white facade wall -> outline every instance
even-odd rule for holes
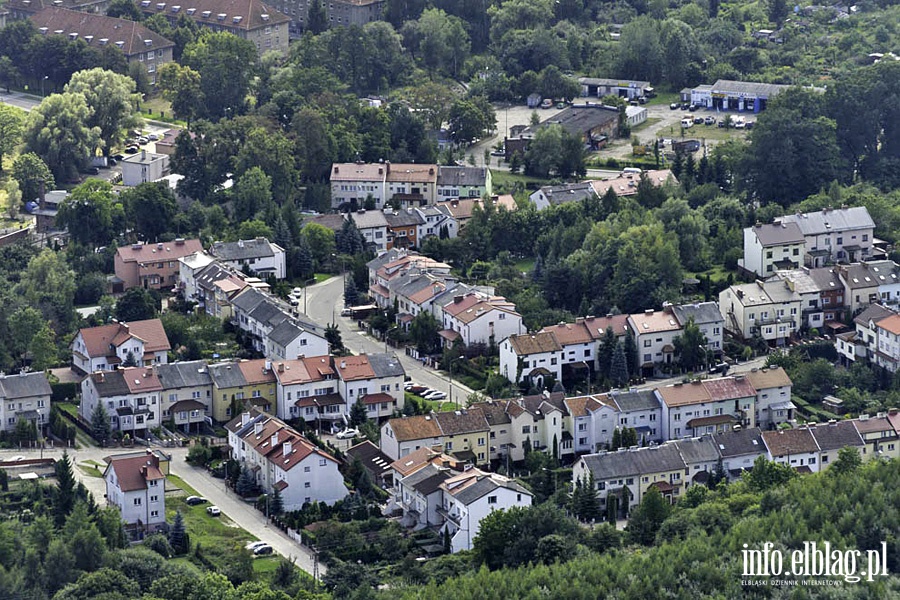
[[[107,500],[109,504],[118,507],[123,521],[128,524],[135,524],[139,522],[152,529],[165,522],[165,499],[164,480],[147,481],[148,487],[145,489],[123,492],[119,486],[116,478],[114,469],[109,469],[106,478]]]
[[[495,510],[504,510],[519,506],[530,506],[532,502],[532,496],[504,487],[498,488],[467,505],[460,502],[450,494],[444,493],[444,509],[457,518],[459,522],[458,526],[452,521],[447,522],[448,529],[454,534],[451,540],[451,549],[453,553],[471,549],[473,541],[480,531],[480,524],[482,520]]]
[[[512,335],[522,333],[522,320],[521,315],[497,309],[493,309],[484,313],[467,324],[443,311],[443,328],[459,332],[466,346],[476,343],[490,344],[492,338],[495,343]]]
[[[381,451],[393,460],[397,460],[402,457],[406,456],[418,449],[425,447],[443,446],[444,442],[442,437],[425,438],[414,440],[401,441],[397,439],[388,421],[382,426],[380,440],[379,444]]]

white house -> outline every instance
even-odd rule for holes
[[[250,240],[239,240],[235,242],[215,242],[210,249],[210,254],[227,265],[238,271],[247,268],[251,273],[264,278],[270,276],[278,280],[284,279],[286,275],[285,250],[263,237]]]
[[[758,280],[754,283],[731,286],[719,293],[719,308],[725,321],[725,328],[739,338],[748,339],[758,334],[769,343],[776,346],[784,346],[799,329],[801,324],[801,299],[785,281],[762,282]]]
[[[111,456],[104,472],[107,503],[119,508],[123,521],[130,527],[150,534],[164,527],[166,522],[165,503],[165,476],[160,469],[159,457],[149,451],[144,455],[135,456],[131,454],[120,456]]]
[[[818,472],[820,468],[819,458],[820,450],[815,438],[807,427],[795,429],[780,429],[776,431],[765,431],[761,433],[766,449],[767,459],[776,463],[789,466],[800,472]]]
[[[445,480],[452,476],[452,471],[447,467],[441,466],[433,462],[427,464],[399,481],[396,486],[394,505],[403,510],[403,518],[401,522],[404,526],[419,529],[430,526],[437,526],[444,522],[444,516],[438,512],[442,507],[443,495],[440,485]]]
[[[821,267],[834,262],[856,262],[868,259],[872,254],[875,224],[865,207],[841,207],[837,209],[829,208],[814,212],[785,215],[775,222],[794,223],[799,227],[805,238],[805,265],[811,267]]]
[[[778,270],[795,269],[802,265],[805,249],[806,239],[797,224],[792,222],[780,222],[769,224],[758,223],[753,227],[749,227],[743,230],[744,253],[740,266],[745,270],[764,278],[769,276]]]
[[[669,444],[675,445],[681,455],[686,467],[685,485],[686,489],[692,485],[704,485],[709,481],[710,475],[716,471],[720,457],[717,447],[710,434],[698,437],[690,438],[667,442]]]
[[[443,502],[439,514],[445,518],[444,533],[451,535],[451,552],[471,550],[473,541],[479,533],[481,521],[495,510],[507,510],[514,507],[531,506],[533,498],[531,493],[513,480],[498,474],[484,472],[473,468],[445,479],[439,486],[443,497]]]
[[[160,401],[163,421],[172,420],[176,426],[190,434],[192,427],[199,433],[203,422],[212,415],[212,380],[206,363],[201,360],[158,365],[155,370],[161,386]]]
[[[379,444],[381,451],[396,461],[424,448],[443,447],[443,433],[433,415],[417,415],[417,416],[397,418],[388,420],[381,428],[381,433]]]
[[[752,468],[754,461],[760,456],[766,455],[766,449],[759,428],[750,428],[746,429],[735,430],[714,434],[712,437],[718,448],[721,460],[722,470],[727,477],[731,480],[741,476],[743,472],[748,471]]]
[[[371,197],[374,201],[377,209],[381,209],[389,198],[386,187],[386,169],[383,163],[336,163],[332,165],[330,177],[332,209],[347,207],[355,209],[363,207],[365,200]]]
[[[169,155],[150,153],[143,149],[140,153],[125,157],[121,162],[122,174],[122,184],[126,186],[136,186],[144,183],[157,181],[169,173]]]
[[[72,343],[73,358],[72,363],[73,370],[82,374],[87,374],[105,370],[111,370],[131,359],[136,366],[143,366],[166,363],[168,359],[168,352],[171,348],[161,321],[158,318],[127,323],[119,322],[96,327],[80,329]]]
[[[656,388],[655,392],[661,401],[662,415],[662,434],[665,440],[669,440],[727,431],[737,425],[744,427],[755,427],[755,404],[756,392],[744,376],[736,376],[699,381],[695,380],[688,383],[677,383]]]
[[[756,425],[762,429],[772,429],[783,423],[791,421],[794,417],[793,411],[796,407],[791,400],[792,381],[782,367],[773,367],[769,368],[754,369],[745,376],[756,392],[755,413]]]
[[[562,348],[552,333],[537,332],[533,334],[512,335],[503,340],[500,345],[500,374],[513,383],[518,383],[523,380],[528,381],[536,385],[541,385],[545,377],[552,376],[557,382],[562,379],[561,363],[562,355]]]
[[[892,373],[897,372],[900,364],[900,315],[895,314],[880,320],[875,325],[877,342],[878,346],[875,355],[875,363]]]
[[[638,364],[644,372],[651,374],[656,364],[663,363],[668,364],[673,362],[675,350],[674,339],[682,334],[683,328],[676,320],[674,315],[666,311],[655,311],[650,308],[641,313],[629,315],[627,324],[634,336],[638,352]]]
[[[338,393],[336,376],[332,364],[332,357],[325,355],[312,356],[275,362],[273,366],[278,383],[276,390],[276,404],[278,417],[285,420],[300,418],[309,423],[324,420],[331,424],[340,422],[345,413],[345,403]]]
[[[163,388],[152,367],[128,367],[113,371],[92,373],[81,382],[82,401],[79,405],[79,416],[85,422],[90,422],[97,404],[101,403],[110,420],[111,431],[117,431],[139,437],[146,437],[147,431],[161,425],[161,396]]]
[[[345,410],[349,413],[350,407],[358,401],[366,406],[368,417],[374,419],[382,419],[390,417],[395,410],[402,410],[404,405],[404,391],[402,387],[405,372],[397,357],[390,354],[358,355],[334,358],[334,369],[337,375],[338,392],[345,402]]]
[[[454,296],[453,301],[443,305],[441,322],[444,330],[457,332],[466,346],[474,344],[495,344],[511,335],[523,333],[522,317],[515,309],[515,305],[501,297],[489,297],[476,293],[469,293],[464,296]]]
[[[212,263],[215,262],[215,258],[204,252],[196,252],[180,258],[179,259],[179,274],[178,278],[179,284],[185,299],[190,300],[194,300],[199,297],[199,289],[197,285],[197,275]]]
[[[683,329],[689,320],[692,320],[706,338],[707,342],[706,348],[708,352],[714,356],[721,354],[723,348],[724,324],[724,319],[716,302],[703,302],[694,304],[673,305],[668,308]]]
[[[13,431],[21,418],[35,425],[38,432],[43,432],[43,428],[49,421],[51,389],[46,376],[43,372],[33,372],[5,375],[0,375],[0,429],[7,431]]]
[[[240,462],[245,469],[249,469],[255,473],[256,482],[266,494],[272,494],[277,490],[281,493],[285,511],[299,510],[306,504],[316,501],[331,505],[347,496],[347,491],[338,468],[338,462],[334,457],[320,449],[282,421],[265,413],[255,411],[239,415],[226,425],[232,458]]]
[[[283,359],[288,359],[306,355],[317,356],[329,353],[329,345],[322,332],[315,325],[292,318],[288,318],[271,329],[265,336],[266,356],[274,360]]]
[[[844,295],[847,305],[853,313],[859,309],[876,302],[886,305],[896,306],[900,301],[900,266],[890,260],[870,261],[846,265],[840,265],[837,269],[837,273],[844,286]]]
[[[365,240],[368,249],[379,253],[387,250],[388,234],[388,223],[382,210],[370,210],[360,209],[356,211],[349,213],[348,218],[352,219],[357,228]]]

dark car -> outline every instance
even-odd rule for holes
[[[689,110],[690,112],[694,112],[700,108],[699,106],[695,104],[691,104],[689,107]]]
[[[699,116],[697,116],[693,118],[693,123],[696,124],[703,124],[704,122],[704,118]]]
[[[192,506],[203,504],[207,502],[205,498],[197,496],[191,495],[193,496],[189,496],[185,499],[185,503]]]
[[[677,103],[671,103],[669,107],[670,107],[670,110],[678,110],[680,105]]]
[[[268,555],[273,554],[274,550],[270,545],[263,545],[259,546],[253,550],[253,554],[257,556]]]
[[[125,148],[124,153],[127,154],[135,154],[139,152],[140,148],[136,146],[132,145]]]
[[[688,103],[682,103],[681,106],[681,110],[687,110],[689,109],[691,105]]]
[[[97,167],[87,167],[80,172],[87,175],[99,175],[101,170]]]
[[[125,158],[124,154],[120,153],[118,154],[112,155],[111,159],[113,159],[117,161],[120,161]]]
[[[752,129],[754,125],[755,122],[753,121],[747,121],[745,124],[745,129]]]
[[[710,367],[709,372],[710,375],[719,374],[726,375],[731,366],[727,363],[723,362]]]

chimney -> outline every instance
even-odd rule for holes
[[[285,369],[285,366],[283,362],[282,362],[278,364],[278,372],[280,373],[284,373]]]
[[[142,149],[141,154],[141,161],[147,160],[146,159],[146,150],[144,149]]]
[[[270,360],[266,360],[265,363],[264,367],[263,372],[266,373],[270,372],[272,369],[272,363]]]
[[[254,434],[258,436],[262,433],[263,427],[263,422],[261,421],[257,421],[254,425]]]
[[[346,361],[341,360],[340,367],[342,369],[346,369]]]
[[[288,441],[284,442],[282,452],[283,456],[287,457],[288,456],[292,453],[292,443],[289,439]]]
[[[271,436],[270,441],[270,447],[274,448],[278,443],[278,437],[279,439],[278,431],[277,431]]]
[[[652,309],[645,309],[644,314],[647,315],[652,315],[654,312],[654,310]]]
[[[454,304],[456,304],[461,303],[463,299],[463,296],[454,296],[454,300],[453,298]]]
[[[243,412],[241,416],[241,420],[240,422],[242,426],[249,424],[251,416],[249,412]]]

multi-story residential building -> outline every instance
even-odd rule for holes
[[[158,318],[128,323],[120,322],[89,328],[80,329],[72,343],[72,369],[81,374],[89,374],[98,371],[111,370],[130,361],[135,366],[146,366],[156,364],[164,364],[168,362],[168,352],[171,348],[161,321]]]
[[[652,442],[661,442],[665,440],[663,436],[662,419],[663,414],[661,402],[653,390],[612,390],[606,395],[608,402],[614,409],[613,414],[609,417],[613,428],[605,432],[609,424],[604,416],[605,410],[597,409],[592,415],[595,446],[594,452],[609,447],[612,441],[612,434],[614,429],[620,429],[631,428],[635,430],[642,446]]]
[[[819,456],[820,450],[815,438],[808,427],[804,427],[796,429],[780,429],[776,431],[765,431],[761,433],[766,449],[767,459],[776,463],[789,466],[801,473],[816,472],[820,471]]]
[[[154,368],[162,388],[160,395],[160,402],[163,421],[172,421],[174,425],[189,434],[193,428],[198,434],[205,420],[212,415],[212,380],[206,363],[201,360],[158,365]]]
[[[433,164],[417,164],[385,163],[386,171],[386,186],[390,201],[400,204],[401,208],[417,207],[435,204],[438,180],[438,166]]]
[[[589,481],[592,475],[601,508],[606,509],[610,502],[615,502],[616,514],[625,515],[640,502],[651,487],[655,487],[668,501],[674,503],[680,496],[685,486],[686,465],[676,445],[672,444],[665,444],[658,446],[626,449],[622,448],[614,452],[604,452],[582,456],[573,466],[573,481]]]
[[[448,454],[465,463],[480,465],[486,465],[490,460],[490,425],[487,420],[483,409],[476,404],[466,409],[462,409],[451,412],[441,412],[433,413],[433,417],[441,431],[444,453]]]
[[[537,210],[544,210],[552,205],[557,206],[565,203],[576,202],[583,202],[588,199],[598,198],[591,182],[581,182],[555,185],[542,186],[528,197]]]
[[[853,312],[877,302],[887,305],[897,305],[900,300],[900,266],[890,260],[872,261],[837,266],[837,273],[844,287],[844,296],[846,300],[846,306]]]
[[[682,334],[683,328],[676,320],[674,315],[666,311],[656,311],[648,309],[642,313],[629,315],[627,325],[634,336],[638,351],[638,364],[644,373],[651,374],[657,364],[669,364],[673,362],[675,353],[674,339]]]
[[[841,359],[846,365],[859,360],[867,360],[871,362],[877,362],[877,354],[879,345],[877,324],[882,320],[896,314],[891,310],[878,304],[871,304],[853,319],[855,330],[836,335],[835,345]]]
[[[710,435],[669,442],[676,446],[681,455],[686,467],[684,480],[686,489],[692,485],[705,485],[709,480],[711,474],[716,472],[720,458],[717,446]]]
[[[278,383],[276,391],[277,397],[277,415],[286,421],[300,418],[308,423],[326,421],[330,426],[340,421],[345,414],[345,403],[338,392],[336,379],[331,356],[322,355],[275,362],[275,373]]]
[[[844,318],[845,302],[844,287],[837,273],[831,268],[822,268],[818,269],[809,269],[808,273],[818,287],[820,294],[820,304],[823,314],[823,324],[827,327],[829,323],[840,321]],[[802,307],[804,311],[814,312],[816,307],[811,305],[813,298],[811,298],[807,306]]]
[[[19,420],[24,420],[33,425],[41,438],[44,427],[49,421],[51,389],[45,374],[41,372],[23,373],[7,375],[0,375],[0,429],[7,432],[14,431]]]
[[[744,427],[755,427],[755,405],[756,391],[745,377],[737,376],[684,383],[678,383],[656,388],[655,392],[661,401],[662,415],[662,434],[664,439],[669,440],[727,431],[737,425]]]
[[[454,296],[452,300],[442,306],[440,320],[444,329],[458,333],[463,343],[467,346],[474,344],[493,345],[512,335],[522,333],[523,329],[522,317],[515,309],[514,304],[499,296],[487,296],[475,292]]]
[[[239,240],[235,242],[215,242],[210,249],[210,254],[221,262],[237,271],[241,271],[246,268],[252,274],[262,277],[273,277],[277,280],[283,280],[286,274],[285,250],[263,237],[250,240]]]
[[[437,184],[437,202],[468,198],[481,198],[492,195],[492,177],[490,169],[486,167],[456,166],[440,166],[438,171]]]
[[[348,213],[348,218],[352,219],[355,225],[365,240],[368,249],[377,253],[387,250],[388,230],[388,223],[383,210],[367,210],[361,209],[354,212]]]
[[[769,277],[779,270],[786,270],[797,269],[803,264],[806,240],[800,228],[796,223],[788,222],[780,222],[769,224],[758,223],[753,227],[744,228],[743,237],[744,248],[743,259],[739,261],[739,266],[748,272],[762,278]]]
[[[519,397],[506,402],[505,409],[510,418],[510,458],[515,461],[524,459],[526,446],[530,445],[532,450],[543,451],[553,454],[555,449],[557,457],[574,453],[573,440],[564,436],[564,422],[568,413],[566,406],[563,402],[565,394],[561,392],[553,393],[544,392],[543,394]]]
[[[385,0],[334,0],[322,4],[327,22],[329,27],[348,27],[352,25],[362,26],[368,23],[381,20],[385,7]],[[309,0],[272,0],[268,5],[291,17],[290,30],[292,35],[298,36],[306,29],[308,21]]]
[[[557,325],[544,327],[541,332],[552,334],[560,346],[559,364],[563,380],[567,380],[579,375],[583,378],[592,374],[597,365],[597,344],[593,335],[583,320],[579,320],[574,323],[561,323]]]
[[[152,367],[127,367],[113,371],[100,371],[91,374],[81,382],[82,401],[79,405],[79,417],[83,422],[90,423],[97,404],[101,403],[110,420],[111,431],[145,438],[147,431],[160,425],[162,385]]]
[[[487,205],[491,205],[496,211],[504,210],[511,212],[518,210],[518,206],[513,196],[509,194],[503,194],[492,196],[487,200],[480,198],[475,198],[452,200],[438,204],[438,208],[445,210],[457,221],[460,232],[474,215],[476,210],[481,210],[485,209]]]
[[[862,452],[865,461],[875,458],[900,458],[900,445],[897,431],[886,413],[880,413],[874,416],[864,414],[853,420],[854,425],[865,443],[865,447]]]
[[[94,15],[104,15],[107,11],[110,0],[9,0],[4,6],[5,10],[9,12],[9,21],[28,18],[35,14],[52,7]]]
[[[232,458],[240,462],[245,469],[250,469],[255,475],[257,485],[267,494],[273,494],[277,489],[281,494],[286,511],[300,510],[306,503],[319,502],[331,505],[347,496],[347,491],[338,468],[338,462],[334,457],[320,449],[282,421],[263,412],[254,410],[239,415],[227,424],[228,438]]]
[[[177,27],[177,22],[182,16],[186,16],[202,28],[207,28],[217,32],[227,32],[249,41],[254,44],[260,56],[273,50],[285,56],[288,52],[289,32],[289,17],[261,2],[250,0],[230,0],[226,3],[216,0],[192,0],[188,5],[176,5],[150,0],[139,0],[138,5],[142,13],[148,17],[157,14],[163,15],[173,27]]]
[[[426,206],[415,209],[422,217],[425,221],[418,227],[417,237],[420,245],[424,243],[426,239],[430,237],[443,236],[447,238],[456,238],[459,230],[459,224],[446,205],[439,204],[435,206]]]
[[[768,279],[773,282],[783,281],[799,296],[801,305],[802,326],[811,329],[822,330],[826,322],[830,322],[840,318],[843,307],[843,285],[836,273],[830,268],[811,269],[805,268],[778,272]]]
[[[124,54],[127,63],[140,65],[146,72],[151,85],[156,83],[156,73],[161,66],[173,60],[174,43],[139,23],[89,12],[87,5],[83,4],[72,10],[55,1],[51,5],[29,16],[37,31],[45,35],[56,35],[65,36],[69,40],[82,40],[89,47],[101,50],[106,46],[116,48]],[[38,3],[43,4],[40,0],[19,0],[14,2],[16,9]],[[123,181],[125,185],[133,185],[124,180],[125,169],[123,163]]]
[[[766,455],[766,448],[761,435],[761,431],[757,428],[746,428],[748,429],[733,430],[722,433],[713,434],[712,437],[719,450],[722,471],[730,480],[734,480],[752,468],[757,457]]]
[[[144,183],[157,182],[169,173],[169,156],[164,154],[149,153],[145,149],[140,152],[123,158],[121,162],[122,176],[122,184],[126,186],[137,186]]]
[[[166,523],[165,500],[165,476],[161,470],[158,455],[149,451],[140,455],[127,454],[119,456],[110,456],[103,475],[106,483],[106,498],[108,504],[119,508],[122,519],[128,528],[146,533],[151,533],[164,528]]]
[[[249,286],[230,300],[233,311],[232,320],[239,328],[248,334],[255,349],[271,358],[293,358],[302,354],[309,355],[320,355],[328,353],[328,345],[323,333],[314,325],[293,318],[290,308],[281,301],[262,291]]]
[[[201,252],[202,248],[199,240],[179,238],[173,241],[153,244],[135,244],[117,248],[114,261],[114,267],[117,280],[113,282],[113,293],[121,292],[133,287],[141,287],[148,289],[168,290],[178,285],[179,267],[179,259],[194,253]]]
[[[400,521],[403,526],[418,529],[426,527],[435,527],[443,524],[444,518],[438,511],[442,508],[443,495],[440,485],[454,473],[449,467],[440,466],[434,462],[429,462],[409,475],[400,480],[397,485],[397,493],[394,499],[394,505],[402,509],[404,513]]]
[[[209,365],[208,369],[212,380],[213,390],[212,415],[215,422],[220,423],[227,422],[236,416],[232,406],[243,406],[244,402],[250,398],[247,389],[248,384],[237,361]]]
[[[255,359],[253,360],[240,360],[237,365],[241,372],[246,383],[245,392],[245,405],[249,405],[267,413],[274,413],[277,397],[277,381],[274,371],[272,361],[267,359]]]
[[[196,297],[191,299],[196,300],[201,308],[208,314],[224,320],[230,320],[234,319],[233,301],[244,289],[250,287],[261,292],[268,288],[267,283],[264,288],[252,282],[252,279],[236,273],[216,261],[200,271],[196,278]]]
[[[762,429],[773,429],[783,423],[792,421],[794,417],[793,411],[796,407],[791,400],[792,381],[782,367],[771,367],[770,368],[754,369],[745,375],[750,384],[756,392],[756,397],[754,413],[756,425]]]
[[[424,217],[417,209],[411,208],[395,211],[387,206],[383,211],[387,227],[387,234],[386,249],[419,247],[419,232],[425,223]]]
[[[877,348],[874,358],[874,363],[892,373],[897,372],[900,364],[900,315],[895,314],[879,320],[875,325]]]
[[[551,332],[538,332],[533,334],[512,335],[502,341],[500,345],[500,373],[510,381],[517,384],[523,381],[529,384],[542,387],[546,377],[551,377],[556,381],[561,381],[562,377],[562,347]]]
[[[724,319],[720,312],[716,302],[703,302],[694,304],[672,305],[666,308],[672,313],[683,330],[689,320],[693,321],[707,340],[706,348],[708,353],[713,356],[717,356],[721,354],[723,346],[724,324]]]
[[[853,421],[830,421],[823,424],[811,424],[807,426],[814,438],[819,448],[819,461],[820,469],[826,469],[837,460],[839,451],[844,448],[853,448],[862,456],[865,444]]]
[[[784,346],[799,330],[801,323],[801,298],[784,281],[774,282],[763,282],[758,280],[754,283],[730,286],[719,294],[719,308],[725,321],[725,329],[740,339],[749,339],[758,334],[771,345]]]
[[[456,287],[455,283],[449,282],[444,278],[427,273],[421,273],[415,270],[410,271],[392,280],[389,285],[389,290],[390,305],[395,305],[398,310],[398,321],[404,329],[408,330],[413,318],[421,312],[434,313],[433,304],[435,299],[440,297],[449,287]]]
[[[266,351],[265,355],[273,360],[304,356],[308,354],[317,355],[327,351],[328,343],[324,336],[324,332],[314,325],[294,318],[289,318],[273,328],[266,336]]]
[[[871,257],[873,245],[875,224],[865,207],[842,207],[838,209],[829,208],[814,212],[786,215],[776,220],[775,224],[786,223],[795,223],[800,229],[805,239],[805,247],[804,264],[809,267],[822,267],[835,262],[853,262],[865,260]]]
[[[445,518],[443,533],[451,536],[450,541],[451,552],[455,552],[472,549],[472,545],[480,530],[480,522],[495,510],[508,510],[514,507],[526,507],[532,504],[533,497],[529,491],[511,479],[494,473],[488,473],[475,469],[470,469],[460,474],[454,474],[440,483],[439,488],[442,493],[442,503],[437,513]]]
[[[386,165],[379,163],[336,163],[332,165],[330,177],[332,209],[347,210],[353,212],[364,207],[366,200],[370,198],[375,202],[375,208],[380,210],[390,198],[387,192],[386,183]]]
[[[417,451],[436,447],[443,448],[443,433],[433,414],[429,414],[388,420],[381,428],[381,434],[379,443],[381,451],[396,461],[400,460]]]
[[[215,258],[201,251],[201,252],[192,253],[178,259],[179,267],[178,284],[184,298],[189,301],[199,300],[201,295],[197,283],[197,279],[200,273],[211,264],[216,263]]]
[[[334,360],[334,369],[337,375],[338,392],[345,402],[348,414],[351,406],[357,402],[362,402],[366,407],[368,417],[375,419],[383,419],[392,415],[395,410],[402,410],[404,405],[404,392],[402,385],[405,372],[396,356],[389,354],[362,355],[341,357]]]
[[[591,396],[584,396],[565,398],[564,403],[568,413],[564,428],[573,438],[573,449],[576,454],[581,454],[595,451],[594,443],[595,435],[593,431],[593,413],[608,399],[606,395],[597,397]]]

